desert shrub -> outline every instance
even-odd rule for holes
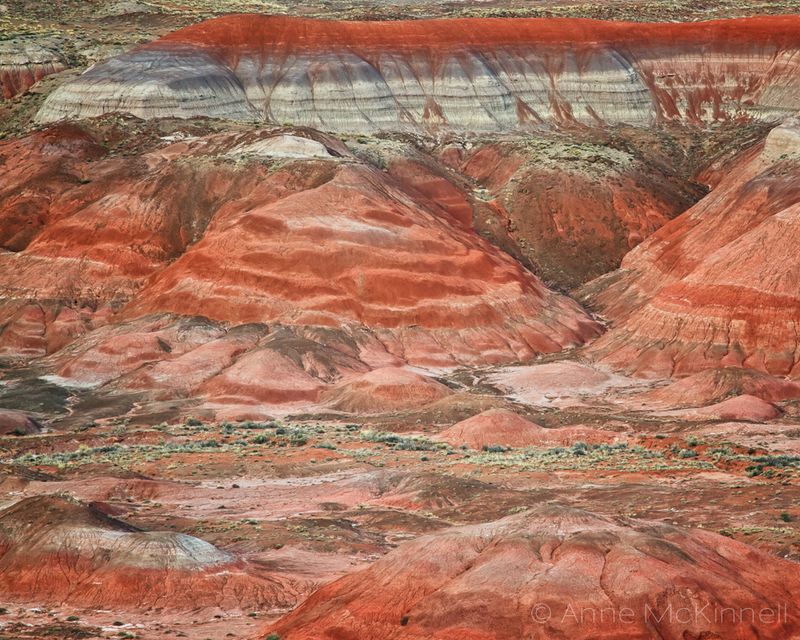
[[[500,445],[493,444],[491,445],[484,445],[482,448],[483,451],[491,453],[501,453],[509,451],[511,447],[507,447]]]
[[[589,445],[582,441],[577,441],[571,446],[571,451],[574,456],[582,456],[586,455],[589,449]]]
[[[431,451],[437,449],[437,444],[430,441],[424,438],[416,437],[408,437],[395,434],[369,431],[362,432],[362,438],[367,441],[385,444],[392,450],[415,451]]]
[[[307,444],[307,438],[301,433],[296,432],[291,434],[290,439],[290,444],[293,446],[302,446]]]

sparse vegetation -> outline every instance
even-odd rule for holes
[[[412,436],[402,436],[397,434],[368,431],[364,431],[361,435],[362,439],[367,441],[379,443],[387,445],[390,449],[400,451],[431,451],[439,449],[446,449],[448,445],[431,441],[424,437]]]
[[[686,468],[707,468],[712,465],[705,462],[690,460],[666,459],[663,454],[638,446],[630,446],[626,443],[610,444],[588,444],[584,442],[577,442],[570,447],[563,447],[511,449],[504,452],[483,451],[470,455],[470,461],[476,464],[512,468],[523,470],[607,470],[652,471]]]

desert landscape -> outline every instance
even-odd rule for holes
[[[0,640],[111,638],[222,640],[790,640],[800,638],[800,8],[796,2],[623,0],[348,1],[0,0]]]

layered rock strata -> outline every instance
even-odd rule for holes
[[[564,19],[467,19],[382,22],[336,22],[256,15],[222,17],[182,29],[159,40],[99,64],[52,93],[37,116],[42,122],[122,111],[144,118],[205,116],[304,125],[331,131],[416,130],[443,127],[473,131],[502,131],[544,122],[593,124],[622,122],[644,124],[673,119],[699,123],[738,118],[777,119],[800,108],[798,62],[800,19],[796,15],[686,24],[636,24]]]
[[[585,286],[583,299],[611,321],[612,329],[592,346],[594,356],[611,365],[642,376],[687,375],[718,367],[746,367],[779,376],[800,376],[800,261],[797,249],[800,234],[800,121],[792,117],[769,134],[759,154],[747,154],[744,161],[728,173],[708,196],[679,217],[666,224],[624,258],[620,269]]]
[[[242,562],[202,540],[180,533],[143,531],[107,516],[94,507],[60,496],[38,496],[23,499],[0,512],[0,584],[5,595],[22,601],[102,608],[148,609],[152,608],[191,610],[206,607],[235,608],[269,606],[285,606],[296,601],[297,593],[289,583],[249,575]]]
[[[452,640],[508,640],[568,637],[578,640],[603,638],[723,638],[781,640],[798,634],[798,597],[800,578],[793,563],[770,556],[717,534],[701,530],[688,531],[667,524],[600,517],[581,510],[549,506],[491,523],[449,529],[405,544],[366,569],[326,585],[269,630],[288,640],[390,640],[394,638]],[[773,607],[771,618],[748,618],[751,612]],[[693,615],[698,609],[709,615]]]
[[[7,40],[0,40],[0,98],[9,99],[23,93],[40,80],[46,76],[64,70],[67,66],[62,56],[55,45],[49,47],[47,42],[42,43],[18,37]]]

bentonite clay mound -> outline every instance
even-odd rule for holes
[[[0,255],[0,288],[6,300],[0,306],[0,355],[29,358],[54,353],[78,336],[110,322],[163,312],[206,318],[231,325],[264,322],[332,327],[357,334],[363,328],[395,356],[369,367],[408,363],[437,366],[515,360],[576,345],[599,334],[600,328],[575,302],[550,290],[507,255],[427,201],[421,201],[381,171],[353,157],[340,142],[318,133],[297,130],[294,135],[265,131],[211,136],[166,144],[138,156],[108,158],[86,130],[66,125],[0,144],[9,190],[0,190],[0,240],[11,251]],[[57,164],[63,154],[74,156],[73,161]]]
[[[769,375],[759,371],[733,367],[709,369],[675,381],[664,387],[640,394],[636,398],[650,407],[672,408],[677,407],[694,407],[717,403],[734,396],[743,395],[754,396],[768,402],[777,402],[800,398],[800,383],[790,380]]]
[[[756,422],[771,420],[779,416],[781,412],[772,404],[755,396],[747,395],[740,395],[710,406],[694,410],[695,415],[706,417],[711,417],[723,420],[740,420]]]
[[[353,413],[367,414],[414,408],[426,405],[446,397],[452,393],[448,387],[432,379],[406,369],[386,367],[374,370],[350,380],[331,390],[323,397],[323,401],[332,409]]]
[[[676,219],[666,224],[625,257],[620,270],[587,285],[584,298],[611,320],[612,329],[593,344],[590,352],[603,362],[640,376],[683,376],[706,369],[729,366],[750,368],[775,375],[795,377],[800,375],[800,343],[797,338],[800,313],[800,254],[797,250],[800,231],[800,120],[792,118],[770,132],[761,152],[730,172],[707,197]]]
[[[37,82],[46,76],[66,69],[66,65],[61,55],[58,51],[58,45],[45,39],[40,42],[33,41],[19,37],[0,40],[0,99],[10,99],[26,91]]]
[[[142,531],[106,515],[94,507],[64,497],[48,495],[26,498],[0,512],[0,592],[18,601],[100,608],[116,607],[132,609],[162,608],[180,610],[214,607],[225,609],[260,608],[290,605],[297,601],[298,591],[290,582],[249,575],[245,564],[201,539],[180,533]]]
[[[437,438],[454,446],[466,446],[473,449],[480,449],[486,446],[497,445],[512,447],[522,447],[542,445],[571,445],[578,441],[584,441],[593,443],[613,441],[617,435],[597,429],[577,426],[557,428],[545,428],[525,419],[514,412],[502,409],[491,409],[457,423],[438,434]]]
[[[664,412],[660,415],[679,416],[686,420],[706,420],[711,419],[732,421],[765,422],[773,419],[779,416],[781,412],[775,405],[755,396],[747,395],[740,395],[708,406],[690,409],[681,409]]]
[[[466,19],[375,22],[320,21],[281,16],[241,15],[228,16],[194,25],[102,63],[51,93],[37,116],[42,122],[122,111],[142,117],[205,116],[251,121],[289,122],[334,131],[408,130],[447,127],[477,131],[500,131],[544,122],[596,124],[625,122],[639,124],[675,119],[699,123],[746,117],[771,119],[791,114],[800,106],[795,56],[800,46],[799,17],[791,16],[684,24],[641,24],[562,19]]]
[[[17,435],[28,435],[38,433],[42,431],[42,425],[37,418],[25,412],[21,411],[0,408],[0,435],[6,435],[10,434]]]
[[[572,508],[548,506],[486,524],[454,528],[407,543],[366,569],[325,586],[268,630],[285,640],[390,640],[394,638],[450,640],[503,640],[568,638],[577,640],[662,638],[666,640],[706,639],[747,640],[785,640],[800,634],[800,574],[793,563],[781,560],[714,533],[637,520],[605,518]],[[773,617],[754,615],[761,610],[771,609]]]
[[[610,372],[605,368],[597,367],[578,362],[565,360],[547,363],[504,368],[488,376],[487,380],[518,400],[528,404],[545,406],[562,403],[568,404],[579,403],[582,397],[590,397],[603,395],[616,386],[627,384],[625,379]]]

